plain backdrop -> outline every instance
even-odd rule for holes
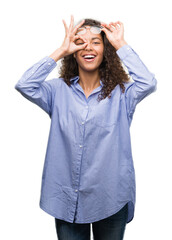
[[[71,14],[73,14],[76,23],[84,18],[93,18],[107,23],[120,20],[124,23],[124,35],[127,42],[138,54],[150,71],[154,73],[158,82],[157,91],[146,98],[137,105],[131,126],[131,137],[133,157],[136,175],[136,206],[134,219],[126,227],[124,240],[153,240],[172,239],[171,225],[172,205],[172,163],[172,116],[171,112],[172,108],[171,91],[172,84],[171,63],[172,50],[171,46],[172,38],[171,26],[172,18],[170,1],[145,0],[141,1],[133,0],[127,1],[103,1],[93,0],[82,1],[32,0],[28,1],[17,0],[3,2],[0,7],[1,41],[0,48],[1,60],[0,121],[0,136],[1,140],[0,161],[0,216],[1,224],[0,239],[35,240],[57,239],[54,218],[39,208],[40,193],[42,172],[50,125],[50,118],[43,110],[26,99],[15,90],[14,86],[26,70],[35,63],[50,54],[62,44],[65,34],[65,30],[61,19],[64,19],[69,27]],[[50,73],[47,79],[58,77],[58,69],[60,62],[58,62],[58,66]]]

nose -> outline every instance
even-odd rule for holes
[[[92,49],[91,44],[89,41],[87,45],[87,46],[84,48],[88,50]]]

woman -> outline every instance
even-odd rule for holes
[[[74,27],[74,19],[72,15],[69,29],[63,19],[66,34],[62,45],[49,56],[45,57],[36,63],[25,72],[15,87],[22,95],[43,109],[51,119],[50,131],[45,159],[42,181],[40,204],[40,208],[55,218],[55,223],[58,239],[83,240],[90,240],[90,224],[92,223],[94,240],[119,240],[123,239],[126,224],[133,220],[135,205],[135,177],[130,138],[130,126],[137,103],[156,90],[157,81],[142,62],[137,54],[127,43],[124,39],[124,28],[121,22],[107,24],[91,19],[84,19]],[[48,74],[54,69],[59,59],[63,59],[59,77],[46,81]],[[128,70],[129,75],[124,69],[124,65]]]

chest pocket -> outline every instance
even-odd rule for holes
[[[118,118],[118,109],[117,105],[115,106],[112,105],[111,102],[107,102],[109,101],[100,103],[97,105],[94,106],[92,110],[93,120],[93,124],[96,126],[104,128],[111,127],[117,124]]]

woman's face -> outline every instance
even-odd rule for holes
[[[86,28],[86,33],[82,34],[81,36],[86,39],[86,40],[88,44],[85,49],[80,50],[74,53],[74,57],[75,57],[78,64],[78,68],[80,68],[85,71],[93,71],[97,70],[103,59],[103,55],[104,47],[102,36],[101,34],[95,34],[91,32],[89,28]],[[84,43],[83,40],[79,39],[75,41],[76,45],[79,45]],[[89,58],[89,56],[91,57],[92,54],[94,58]]]

